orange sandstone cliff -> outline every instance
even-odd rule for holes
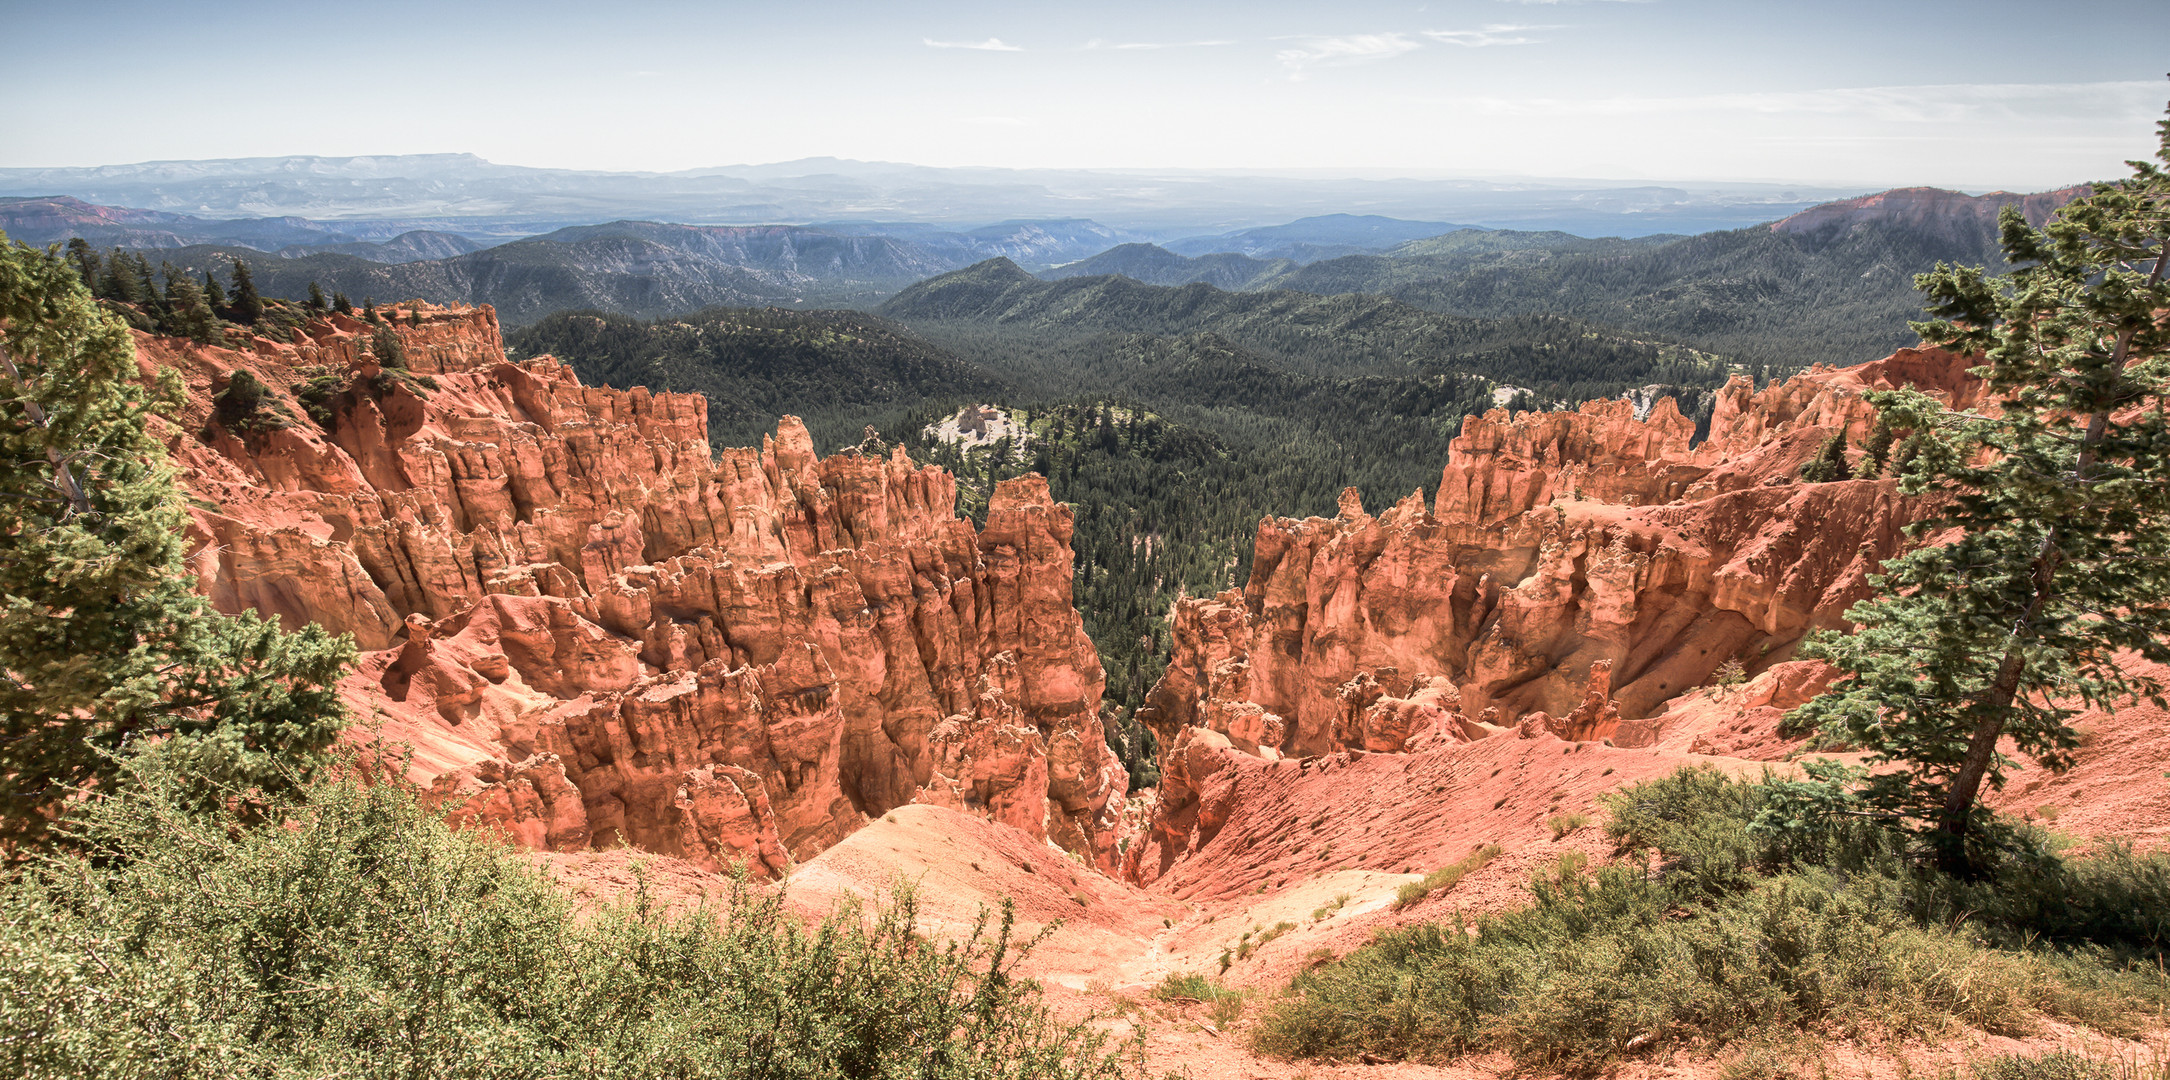
[[[1402,753],[1497,737],[1549,738],[1750,757],[1774,757],[1788,747],[1774,735],[1778,715],[1825,686],[1829,669],[1791,657],[1808,632],[1843,625],[1843,611],[1870,593],[1865,578],[1906,543],[1902,529],[1925,511],[1888,479],[1801,483],[1797,472],[1834,430],[1860,444],[1875,420],[1863,390],[1911,384],[1971,408],[1982,392],[1959,356],[1905,349],[1884,361],[1843,370],[1818,369],[1758,392],[1738,377],[1720,393],[1708,439],[1691,447],[1693,425],[1665,400],[1640,421],[1628,401],[1589,401],[1577,411],[1467,417],[1432,504],[1415,494],[1373,516],[1352,489],[1334,519],[1268,519],[1259,526],[1251,577],[1243,590],[1181,601],[1173,612],[1173,657],[1139,716],[1161,739],[1163,779],[1150,835],[1129,849],[1125,871],[1148,883],[1212,839],[1224,814],[1231,755],[1275,761],[1350,752]],[[1697,694],[1729,660],[1749,682],[1718,708]]]
[[[1126,775],[1105,744],[1097,712],[1104,675],[1071,601],[1071,515],[1036,477],[1000,485],[982,531],[956,516],[954,479],[903,457],[817,456],[804,426],[788,416],[762,448],[710,452],[700,396],[588,388],[555,359],[507,360],[492,310],[402,305],[391,320],[408,360],[405,371],[383,371],[369,353],[370,325],[339,316],[313,322],[290,343],[260,337],[230,350],[138,336],[145,376],[170,367],[188,382],[188,405],[165,426],[194,508],[195,572],[221,610],[256,609],[294,626],[313,621],[356,638],[364,659],[342,688],[358,719],[415,748],[412,770],[469,821],[499,827],[534,849],[641,848],[715,868],[738,861],[770,874],[837,843],[870,818],[907,803],[931,803],[991,816],[1112,868]],[[245,369],[273,391],[253,417],[216,419],[213,397]]]

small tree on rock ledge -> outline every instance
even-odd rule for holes
[[[1945,496],[1942,513],[1912,527],[1914,535],[1955,537],[1889,561],[1875,582],[1883,593],[1847,612],[1859,630],[1814,640],[1804,654],[1827,660],[1846,673],[1829,691],[1788,717],[1870,750],[1871,762],[1901,765],[1868,781],[1871,803],[1929,825],[1943,866],[1960,872],[1980,866],[1981,786],[1999,787],[2011,762],[1998,751],[2003,737],[2053,771],[2070,765],[2072,703],[2110,708],[2137,695],[2161,699],[2158,681],[2128,667],[2126,653],[2170,663],[2170,401],[2170,331],[2161,314],[2169,309],[2170,120],[2165,120],[2157,162],[2133,162],[2134,176],[2074,202],[2038,231],[2012,207],[2001,218],[2002,247],[2015,270],[2002,278],[1945,264],[1917,278],[1934,320],[1914,325],[1927,343],[1985,357],[1977,372],[2001,408],[1993,414],[1956,412],[1917,390],[1869,393],[1886,424],[1924,435],[1901,490]]]

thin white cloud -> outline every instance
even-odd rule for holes
[[[1506,2],[1541,5],[1578,4],[1588,2],[1645,3],[1653,2],[1653,0],[1503,0]]]
[[[956,117],[957,122],[969,125],[988,127],[1029,127],[1032,122],[1024,118],[1011,116],[989,115],[985,116]]]
[[[1111,43],[1091,42],[1086,48],[1101,48],[1117,50],[1158,50],[1226,46],[1234,43],[1230,40],[1202,40],[1185,42],[1133,42]]]
[[[2098,115],[2121,104],[2150,115],[2161,90],[2153,81],[2070,84],[1944,84],[1840,88],[1804,91],[1758,92],[1662,97],[1627,97],[1571,99],[1485,97],[1459,100],[1458,106],[1496,115],[1615,116],[1721,113],[1847,117],[1865,121],[1906,124],[1951,125],[1990,118],[2039,119],[2073,115]]]
[[[1359,34],[1302,38],[1302,44],[1279,50],[1275,58],[1291,72],[1291,78],[1301,79],[1308,68],[1315,66],[1346,66],[1388,60],[1420,48],[1421,44],[1401,32],[1374,34]]]
[[[1514,46],[1541,43],[1544,39],[1527,36],[1528,32],[1554,28],[1549,26],[1531,25],[1489,24],[1479,29],[1469,30],[1428,30],[1422,32],[1423,36],[1443,44],[1472,48],[1496,46]]]
[[[1025,50],[1021,47],[1008,44],[995,37],[991,37],[983,42],[951,42],[939,41],[929,38],[923,38],[923,43],[929,47],[945,49],[965,49],[983,51],[1008,52],[1021,52]]]

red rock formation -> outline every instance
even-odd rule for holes
[[[1071,515],[1035,476],[1000,484],[981,533],[954,515],[954,479],[904,458],[817,457],[805,428],[791,417],[762,448],[710,452],[699,396],[588,388],[555,359],[506,360],[491,310],[400,306],[390,318],[408,359],[406,372],[380,370],[364,346],[374,328],[341,316],[313,323],[295,340],[225,350],[139,336],[143,367],[179,370],[191,394],[167,435],[195,505],[196,572],[215,603],[353,634],[366,656],[344,688],[357,715],[416,747],[415,769],[470,820],[498,825],[532,848],[559,850],[627,845],[714,865],[737,860],[771,872],[832,845],[873,815],[919,800],[991,815],[1112,867],[1125,774],[1105,745],[1097,713],[1104,675],[1071,603]],[[277,414],[233,432],[211,420],[210,398],[241,368],[276,390]],[[321,426],[294,392],[313,383]]]
[[[1668,706],[1736,659],[1752,677],[1784,667],[1806,633],[1843,624],[1843,611],[1870,593],[1865,578],[1906,543],[1901,530],[1925,509],[1888,479],[1802,484],[1797,472],[1834,430],[1862,442],[1875,419],[1862,390],[1916,384],[1966,408],[1979,405],[1980,388],[1958,356],[1907,349],[1884,361],[1846,370],[1818,369],[1757,393],[1741,378],[1721,391],[1709,438],[1691,449],[1692,425],[1664,400],[1641,422],[1627,401],[1591,401],[1575,412],[1469,417],[1451,450],[1433,506],[1414,494],[1375,517],[1349,492],[1336,519],[1269,519],[1259,525],[1251,578],[1242,591],[1180,601],[1173,614],[1173,657],[1140,716],[1159,735],[1166,757],[1153,843],[1133,848],[1130,871],[1149,879],[1172,851],[1193,850],[1219,811],[1202,803],[1201,777],[1220,774],[1227,751],[1273,760],[1348,751],[1407,751],[1506,732],[1650,747],[1668,736]],[[1726,741],[1735,753],[1756,741],[1744,736]]]

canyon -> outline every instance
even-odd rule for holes
[[[376,326],[337,314],[313,321],[289,343],[258,336],[240,349],[137,336],[146,378],[169,368],[187,383],[187,403],[160,423],[191,499],[193,568],[214,604],[353,635],[363,659],[340,689],[356,719],[387,744],[410,748],[409,773],[468,822],[497,828],[537,851],[628,847],[773,877],[899,805],[925,802],[988,816],[1112,869],[1125,772],[1108,751],[1097,710],[1104,676],[1071,602],[1071,515],[1036,477],[1003,484],[981,530],[956,516],[954,480],[901,457],[817,456],[804,428],[788,416],[762,447],[712,453],[698,396],[587,388],[555,359],[507,361],[491,309],[387,308],[404,366],[379,364]],[[242,417],[221,413],[222,397],[244,373],[265,388],[264,399]]]
[[[1834,432],[1862,444],[1875,420],[1863,391],[1910,384],[1969,408],[1983,395],[1962,358],[1925,349],[1755,387],[1743,376],[1720,391],[1707,439],[1667,400],[1592,400],[1574,411],[1466,416],[1431,500],[1416,492],[1374,515],[1351,488],[1335,518],[1261,520],[1245,587],[1175,605],[1170,664],[1137,717],[1158,736],[1161,784],[1135,799],[1102,725],[1100,665],[1072,602],[1072,514],[1036,475],[997,485],[982,530],[956,515],[956,479],[903,455],[817,454],[804,427],[788,416],[760,448],[710,450],[699,396],[588,387],[553,357],[508,361],[490,308],[394,307],[386,330],[338,314],[314,321],[292,340],[221,349],[139,334],[142,367],[180,372],[188,403],[161,423],[192,500],[193,568],[214,604],[353,635],[363,659],[341,690],[370,735],[409,754],[409,774],[465,821],[545,853],[627,848],[779,878],[897,807],[927,803],[1000,821],[1141,887],[1173,872],[1201,881],[1245,770],[1377,757],[1451,757],[1496,739],[1655,752],[1669,765],[1700,758],[1777,760],[1797,743],[1778,734],[1778,716],[1825,686],[1829,670],[1793,655],[1809,632],[1836,627],[1926,507],[1888,478],[1802,483],[1799,469]],[[246,371],[268,391],[253,417],[222,414],[221,396]],[[384,368],[374,354],[384,333],[401,342],[405,366]]]

